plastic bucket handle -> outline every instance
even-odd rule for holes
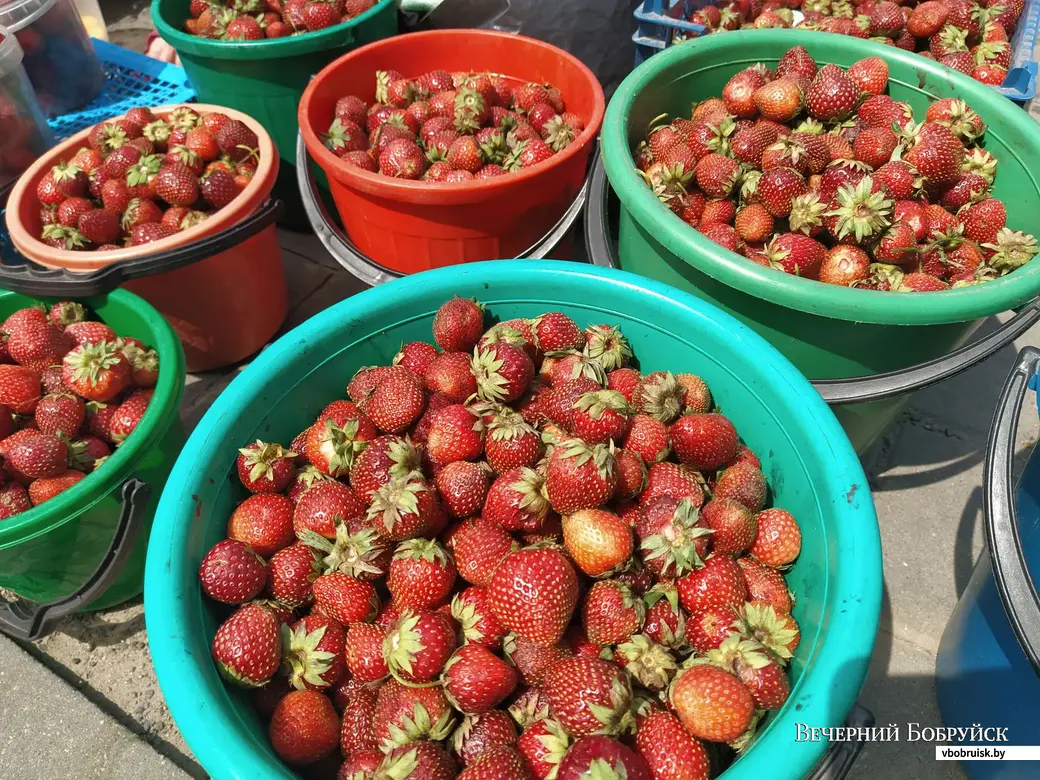
[[[312,173],[308,153],[301,133],[297,135],[296,174],[304,210],[314,232],[331,256],[352,275],[372,287],[391,281],[405,274],[385,267],[360,252],[338,227],[324,205]],[[517,255],[521,259],[543,259],[556,246],[578,218],[586,204],[589,184],[587,179],[574,200],[555,225],[535,244]]]
[[[916,391],[950,378],[984,361],[1012,342],[1040,320],[1040,295],[1020,310],[1009,320],[987,336],[939,358],[892,372],[848,378],[810,380],[814,386],[828,404],[842,405],[872,402]],[[610,242],[610,231],[607,221],[608,202],[610,193],[602,160],[597,158],[589,179],[588,206],[586,210],[585,236],[587,253],[591,262],[598,266],[619,268],[618,262]]]
[[[806,780],[843,780],[847,777],[864,746],[864,739],[837,742],[830,747],[814,770],[807,776]],[[872,712],[857,702],[847,715],[844,726],[857,730],[853,733],[860,734],[861,730],[874,725],[875,718]]]
[[[44,604],[34,604],[23,601],[0,603],[0,631],[16,639],[33,642],[47,635],[67,616],[81,609],[108,589],[120,573],[131,553],[143,527],[143,521],[151,490],[147,484],[135,478],[131,478],[122,484],[120,512],[110,545],[94,573],[73,593],[59,600]]]
[[[66,269],[45,268],[30,262],[19,265],[0,264],[0,287],[29,295],[72,297],[89,297],[107,293],[129,280],[150,276],[186,266],[228,250],[257,234],[276,221],[283,211],[283,201],[273,199],[267,201],[251,215],[225,230],[192,243],[131,260],[116,262],[106,267],[89,273],[73,272]]]
[[[1018,423],[1027,387],[1036,391],[1039,385],[1037,372],[1040,367],[1040,350],[1027,346],[1019,354],[1015,365],[1006,380],[994,414],[984,467],[984,488],[983,499],[986,541],[991,561],[995,584],[1008,619],[1024,653],[1036,672],[1040,676],[1040,596],[1032,579],[1021,541],[1014,491],[1012,468]]]

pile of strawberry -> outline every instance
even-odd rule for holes
[[[132,434],[148,408],[159,373],[158,353],[133,337],[119,336],[109,325],[89,319],[83,305],[66,301],[53,304],[49,310],[42,305],[15,311],[0,326],[0,521],[32,508],[70,488],[102,464],[113,446],[119,446]]]
[[[107,251],[150,243],[197,225],[231,203],[249,184],[259,165],[258,137],[244,122],[216,112],[202,116],[190,107],[179,107],[159,119],[147,108],[134,108],[123,117],[103,122],[91,129],[86,146],[47,172],[37,185],[42,241],[59,249]]]
[[[435,343],[405,343],[391,365],[360,369],[346,388],[350,400],[335,400],[286,448],[259,441],[238,451],[237,475],[250,494],[230,515],[227,536],[207,553],[198,572],[203,590],[218,602],[240,606],[219,626],[211,655],[228,681],[257,689],[254,704],[268,720],[273,749],[292,766],[324,761],[341,778],[449,780],[459,773],[466,780],[577,780],[599,762],[628,780],[705,780],[748,744],[764,712],[782,707],[790,692],[786,666],[800,639],[783,573],[801,552],[800,528],[788,511],[767,507],[768,488],[757,457],[743,445],[699,376],[658,371],[641,375],[624,334],[610,325],[580,326],[560,311],[485,327],[483,308],[474,301],[455,298],[441,306],[432,324]]]
[[[503,76],[484,73],[452,73],[434,70],[409,80],[397,71],[376,71],[376,102],[370,105],[354,94],[339,98],[334,110],[335,117],[323,139],[326,146],[347,163],[368,171],[398,178],[436,182],[456,182],[494,177],[535,166],[567,147],[586,127],[581,117],[567,110],[560,90],[554,86],[525,83]]]
[[[689,19],[708,28],[705,33],[730,31],[741,27],[764,28],[789,27],[835,33],[883,42],[937,61],[987,84],[1002,85],[1007,75],[1012,55],[1010,42],[1024,8],[1024,0],[930,0],[899,3],[888,0],[793,0],[733,0],[718,6],[708,5],[692,13]],[[803,17],[797,22],[791,8],[800,8]]]
[[[855,63],[846,71],[831,63],[820,68],[804,47],[797,46],[784,53],[774,72],[761,63],[735,74],[725,86],[721,98],[710,98],[694,106],[691,118],[657,119],[636,153],[638,171],[664,204],[688,224],[722,246],[766,266],[825,283],[887,291],[934,291],[983,283],[1023,267],[1039,251],[1033,236],[1006,228],[1006,207],[991,191],[999,161],[982,146],[986,122],[964,102],[950,97],[935,101],[918,124],[909,105],[887,96],[888,68],[882,57],[870,57]]]
[[[249,41],[279,38],[321,30],[353,19],[377,5],[375,0],[273,0],[190,0],[189,17],[185,22],[185,30],[193,35],[220,40]]]

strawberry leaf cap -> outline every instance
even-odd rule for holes
[[[621,392],[613,390],[601,390],[584,393],[571,407],[585,412],[595,420],[601,419],[604,413],[609,410],[617,413],[624,418],[633,415],[633,409]]]
[[[401,718],[400,725],[392,722],[388,727],[388,736],[384,741],[381,747],[385,752],[390,752],[399,747],[426,739],[433,741],[439,741],[447,738],[451,733],[454,722],[450,709],[446,711],[434,722],[425,706],[418,701],[414,706],[412,714]],[[409,773],[397,780],[407,780]]]
[[[327,626],[321,626],[309,633],[302,621],[294,631],[286,624],[281,624],[282,659],[283,671],[288,674],[290,685],[299,690],[304,690],[308,684],[315,687],[327,687],[328,683],[322,679],[322,675],[328,671],[336,657],[335,653],[317,650],[317,646],[325,636]]]
[[[300,541],[324,554],[322,559],[323,573],[342,572],[356,578],[360,578],[364,575],[383,575],[382,569],[374,563],[384,554],[385,548],[380,542],[377,532],[370,527],[351,535],[348,524],[337,514],[334,520],[336,539],[332,541],[309,529],[304,529],[297,534]]]
[[[627,641],[618,646],[618,652],[626,660],[625,671],[646,688],[658,691],[665,689],[678,668],[675,658],[669,650],[653,641],[643,634],[634,634]]]
[[[779,616],[772,604],[765,602],[747,602],[739,611],[739,618],[734,625],[744,637],[757,641],[776,656],[780,663],[785,664],[792,657],[791,646],[797,639],[799,635],[792,618],[787,615]]]
[[[418,514],[419,510],[418,504],[419,494],[430,489],[417,472],[412,472],[402,477],[393,478],[374,493],[367,514],[368,519],[382,526],[389,535],[401,523],[403,514]]]
[[[251,481],[256,481],[264,477],[274,480],[273,464],[282,459],[296,458],[298,454],[287,450],[277,443],[266,443],[258,439],[254,447],[239,448],[239,453],[243,455],[245,464],[249,469],[249,477]],[[129,348],[124,347],[124,355]],[[134,348],[138,352],[144,353],[138,348]],[[133,362],[134,358],[128,355]]]

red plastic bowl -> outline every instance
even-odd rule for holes
[[[346,54],[319,72],[304,92],[298,112],[299,126],[309,153],[327,175],[337,209],[350,238],[365,255],[400,273],[413,273],[459,263],[516,256],[545,235],[575,198],[585,177],[587,162],[602,123],[605,99],[595,75],[576,58],[555,46],[527,37],[484,30],[439,30],[399,36],[375,42]],[[375,92],[375,71],[394,69],[413,77],[434,69],[499,73],[526,82],[551,83],[560,89],[567,108],[585,119],[585,131],[566,148],[545,162],[506,176],[458,183],[432,183],[401,180],[364,171],[346,164],[324,147],[319,137],[331,124],[336,100],[351,93],[371,103]]]

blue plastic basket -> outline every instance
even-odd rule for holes
[[[195,100],[195,92],[188,80],[183,68],[168,64],[98,39],[92,39],[92,43],[105,71],[106,83],[101,93],[83,109],[48,120],[57,141],[64,140],[79,131],[109,118],[120,115],[137,106],[151,106],[189,102]]]
[[[676,34],[680,32],[698,36],[706,30],[704,26],[684,21],[694,11],[714,0],[644,0],[634,13],[637,29],[632,38],[636,46],[635,66],[641,64],[645,59],[675,42]],[[1038,64],[1034,62],[1033,55],[1040,29],[1040,0],[1027,0],[1011,43],[1012,47],[1011,65],[1003,85],[993,88],[999,93],[1020,104],[1030,101],[1036,96],[1038,71]]]

